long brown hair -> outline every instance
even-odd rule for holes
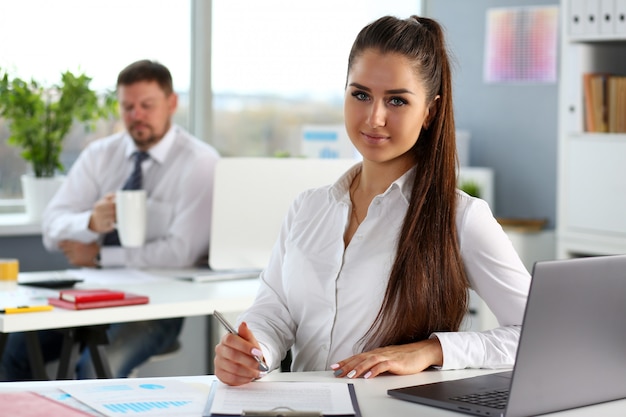
[[[403,20],[387,15],[373,22],[360,31],[351,49],[348,66],[348,73],[354,62],[364,51],[373,49],[380,52],[401,54],[413,63],[414,71],[426,88],[426,103],[430,103],[438,96],[434,115],[428,126],[423,127],[412,150],[417,166],[409,205],[399,238],[396,256],[382,305],[374,322],[362,340],[365,350],[387,345],[408,343],[425,339],[434,331],[457,331],[467,310],[468,284],[460,254],[455,220],[456,210],[456,172],[457,160],[450,66],[442,27],[434,20],[416,16]]]

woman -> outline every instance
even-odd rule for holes
[[[263,376],[254,357],[264,357],[270,368],[275,368],[290,347],[293,354],[292,370],[300,371],[333,369],[336,376],[371,378],[383,372],[411,375],[432,366],[448,369],[471,367],[505,367],[513,365],[530,278],[511,243],[494,218],[487,204],[456,189],[456,152],[450,68],[441,27],[431,19],[414,16],[405,20],[385,16],[363,28],[356,38],[349,57],[344,110],[347,135],[364,158],[333,185],[303,192],[294,202],[287,215],[266,270],[261,274],[261,287],[254,303],[240,318],[239,335],[227,334],[216,348],[215,373],[222,382],[237,386]],[[477,291],[498,318],[501,327],[485,332],[457,332],[467,309],[468,287]]]

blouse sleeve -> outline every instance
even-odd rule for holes
[[[430,336],[439,338],[443,351],[444,361],[442,369],[483,368],[497,368],[510,367],[514,364],[530,282],[530,276],[508,237],[494,217],[487,203],[482,200],[459,194],[460,202],[457,215],[457,225],[462,258],[470,285],[485,302],[497,318],[500,327],[480,332],[438,332]]]

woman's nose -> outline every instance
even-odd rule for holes
[[[369,116],[367,121],[368,125],[372,128],[376,128],[385,126],[386,122],[386,110],[384,104],[380,103],[374,102],[371,107]]]

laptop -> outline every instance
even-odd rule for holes
[[[298,194],[309,189],[331,184],[359,161],[355,159],[294,158],[249,157],[224,157],[217,162],[215,174],[211,236],[207,268],[191,271],[180,278],[200,282],[257,277],[267,263],[285,217],[291,204]]]
[[[388,390],[388,395],[404,400],[474,415],[511,417],[537,415],[626,398],[626,254],[562,260],[537,262],[533,269],[533,276],[513,371],[496,373],[482,376]],[[501,391],[508,397],[498,400]]]

